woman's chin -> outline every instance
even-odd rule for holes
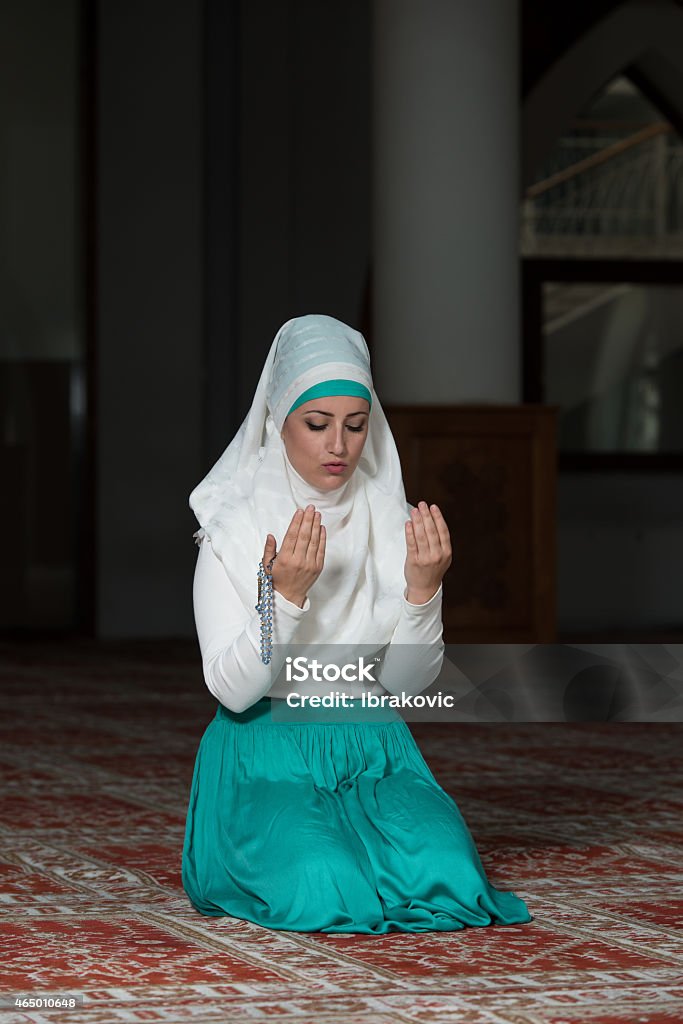
[[[348,469],[345,470],[341,473],[331,473],[323,467],[321,473],[323,484],[327,489],[332,491],[340,488],[349,478],[353,471]]]

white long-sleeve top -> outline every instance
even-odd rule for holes
[[[295,683],[275,682],[284,664],[287,644],[296,644],[297,626],[310,609],[311,600],[309,596],[301,608],[273,589],[272,659],[269,665],[261,661],[260,615],[255,608],[250,615],[245,609],[219,558],[215,555],[208,534],[200,543],[193,583],[193,601],[196,626],[206,685],[219,702],[233,712],[242,712],[264,696],[285,697],[297,687]],[[416,695],[429,686],[440,673],[444,655],[442,612],[442,585],[427,603],[418,605],[408,602],[404,591],[401,612],[391,640],[385,647],[375,683],[342,681],[333,684],[323,679],[306,681],[305,693],[323,695],[342,690],[351,697],[360,697],[362,692]],[[256,572],[254,577],[256,605]]]

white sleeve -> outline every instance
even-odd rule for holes
[[[246,611],[218,556],[214,553],[209,537],[205,534],[199,548],[193,583],[193,599],[196,628],[202,657],[204,679],[209,690],[228,710],[242,712],[268,693],[281,670],[286,653],[281,646],[290,642],[301,619],[311,607],[308,596],[302,608],[286,599],[278,591],[273,591],[273,626],[272,631],[273,657],[269,665],[262,663],[260,651],[260,614],[254,609],[251,615]],[[257,566],[254,575],[254,606],[257,601]]]
[[[437,592],[425,604],[413,604],[407,601],[404,591],[402,608],[398,622],[383,659],[378,675],[378,681],[387,692],[394,694],[406,693],[414,696],[428,687],[439,675],[444,657],[445,646],[443,641],[442,604],[443,590],[442,583]]]

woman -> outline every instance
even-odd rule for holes
[[[418,694],[438,677],[444,655],[441,614],[442,578],[452,559],[449,532],[439,508],[421,503],[414,509],[406,501],[397,449],[372,382],[368,349],[361,334],[331,317],[310,315],[289,320],[274,338],[249,412],[229,447],[189,498],[200,525],[193,597],[205,682],[220,703],[201,740],[193,774],[182,859],[182,883],[195,909],[208,916],[232,915],[270,928],[298,931],[379,933],[455,930],[468,926],[521,923],[533,920],[522,898],[490,886],[470,832],[456,805],[435,780],[399,713],[359,714],[364,695]],[[318,644],[334,645],[335,662],[357,662],[357,650],[382,652],[371,681],[291,683],[282,671],[288,650],[305,651],[309,661]],[[309,700],[335,692],[350,702],[329,719]],[[297,692],[296,717],[284,713]]]

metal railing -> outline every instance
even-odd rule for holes
[[[596,122],[584,122],[576,134],[560,139],[551,159],[542,171],[543,178],[527,189],[522,206],[521,250],[523,255],[666,257],[683,258],[683,144],[668,122],[654,122],[627,134],[619,127],[608,129]]]

